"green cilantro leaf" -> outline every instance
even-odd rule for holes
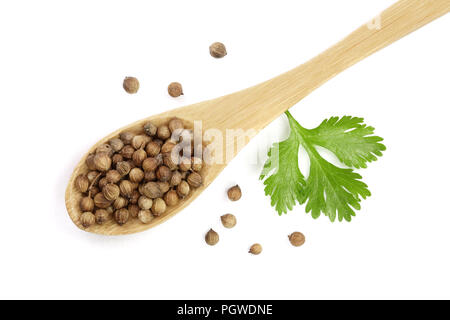
[[[354,210],[359,210],[361,198],[365,198],[371,195],[365,183],[361,181],[362,177],[351,168],[340,168],[328,162],[318,152],[315,146],[321,146],[335,153],[339,160],[350,167],[359,168],[367,168],[367,162],[375,161],[377,156],[381,156],[386,147],[379,142],[383,139],[372,135],[375,128],[364,125],[362,118],[358,118],[346,116],[341,118],[333,117],[322,122],[320,126],[311,130],[303,128],[292,116],[289,112],[286,112],[291,130],[288,140],[275,144],[269,151],[269,157],[264,166],[260,179],[264,179],[265,193],[271,197],[271,205],[274,206],[279,215],[292,209],[297,202],[301,204],[306,203],[306,213],[311,212],[312,218],[318,218],[322,212],[332,221],[336,219],[350,221],[355,214]],[[306,181],[298,166],[298,153],[300,144],[304,147],[310,160],[310,172]]]

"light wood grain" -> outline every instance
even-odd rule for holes
[[[88,154],[92,152],[100,145],[117,136],[121,131],[130,130],[140,132],[144,123],[151,120],[157,123],[162,123],[175,116],[183,119],[188,123],[192,124],[195,120],[202,120],[203,130],[217,129],[225,135],[226,129],[238,129],[259,131],[322,84],[352,65],[450,11],[450,0],[400,0],[379,15],[380,29],[375,28],[364,25],[355,31],[343,40],[301,66],[265,82],[242,91],[215,99],[176,109],[131,124],[112,133],[101,140],[83,157],[71,176],[66,192],[66,205],[70,217],[79,228],[84,230],[79,221],[80,212],[79,203],[81,196],[74,188],[74,179],[81,173],[88,172],[84,163]],[[145,225],[136,220],[129,222],[123,226],[119,226],[112,221],[105,225],[89,227],[86,231],[108,235],[128,234],[143,231],[159,224],[173,216],[185,207],[192,201],[211,183],[226,166],[226,162],[221,164],[213,164],[204,168],[202,174],[205,178],[203,186],[194,191],[191,195],[177,206],[172,208],[149,224]],[[249,137],[245,137],[245,144],[249,141]],[[224,142],[224,150],[228,147]]]

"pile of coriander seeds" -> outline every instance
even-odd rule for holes
[[[185,129],[182,119],[174,118],[166,123],[158,126],[151,122],[145,123],[140,134],[129,132],[122,132],[119,136],[100,146],[86,158],[87,173],[78,176],[75,181],[75,187],[82,195],[80,202],[80,223],[85,229],[94,224],[101,225],[113,218],[118,225],[124,225],[132,219],[138,219],[142,224],[147,224],[157,217],[162,215],[171,207],[175,206],[189,195],[193,189],[200,187],[203,183],[202,170],[203,164],[201,144],[194,145],[193,132],[189,129]]]

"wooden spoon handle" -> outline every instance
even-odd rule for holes
[[[443,15],[450,11],[450,0],[400,0],[383,12],[372,21],[361,27],[335,45],[306,63],[288,72],[259,85],[240,92],[240,101],[234,104],[233,108],[228,109],[230,115],[227,121],[223,122],[224,127],[239,127],[245,129],[253,129],[260,130],[315,89],[350,66]]]

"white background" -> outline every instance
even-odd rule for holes
[[[444,17],[372,56],[330,81],[292,108],[292,113],[305,127],[313,127],[332,115],[362,116],[383,137],[388,148],[383,157],[361,172],[373,195],[362,203],[362,209],[351,223],[332,223],[324,216],[315,221],[299,206],[281,218],[271,207],[258,176],[262,165],[250,161],[263,145],[284,138],[287,133],[287,122],[283,116],[268,127],[240,153],[220,176],[191,206],[163,225],[140,234],[122,237],[104,237],[82,232],[71,223],[64,206],[64,192],[72,170],[85,151],[100,138],[119,127],[153,114],[239,90],[277,75],[313,57],[392,4],[394,0],[238,1],[109,1],[1,1],[0,8],[0,116],[1,121],[0,298],[149,298],[153,299],[254,298],[278,299],[321,298],[450,298],[449,255],[450,235],[448,141],[450,47],[448,39],[450,16]],[[137,95],[127,95],[122,88],[122,79],[129,75],[138,77],[142,85]],[[208,46],[215,41],[224,41],[230,54],[219,61],[209,56]],[[167,96],[166,87],[173,80],[184,85],[185,96],[176,100]],[[237,182],[242,186],[243,198],[232,204],[226,198],[225,189]],[[297,229],[308,237],[302,248],[291,248],[286,236]],[[235,213],[239,222],[234,229],[224,230],[218,217],[227,212]],[[216,247],[205,246],[203,235],[211,226],[219,232],[221,239]],[[248,255],[248,246],[259,241],[265,249],[260,256]]]

